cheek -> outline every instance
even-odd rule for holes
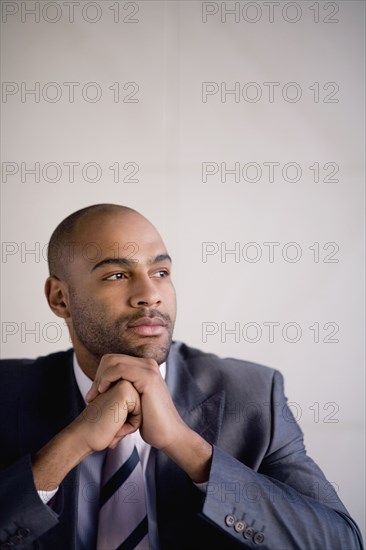
[[[95,295],[95,293],[91,292],[87,289],[79,289],[79,291],[70,296],[70,307],[72,316],[76,316],[80,319],[86,319],[95,318],[103,313],[103,308],[102,304],[99,299]]]
[[[175,319],[176,307],[176,293],[175,289],[173,285],[172,284],[167,295],[167,306],[173,318],[174,317]]]
[[[118,281],[113,281],[100,286],[95,288],[93,292],[94,300],[98,302],[98,303],[112,305],[125,302],[128,298],[132,290],[129,286]]]

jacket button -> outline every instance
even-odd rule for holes
[[[246,523],[244,521],[240,520],[235,523],[234,528],[236,532],[240,533],[246,529]]]
[[[227,526],[232,527],[236,521],[236,519],[232,514],[228,514],[225,518],[225,522]]]
[[[249,540],[250,538],[251,540],[254,534],[254,529],[251,527],[247,527],[243,533],[243,537]]]
[[[254,543],[258,544],[262,544],[263,543],[265,538],[263,533],[261,532],[256,532],[253,538]]]
[[[23,542],[23,537],[17,534],[10,536],[8,540],[11,543],[15,545],[19,544]]]
[[[29,536],[30,532],[31,532],[28,528],[22,527],[21,527],[17,530],[17,534],[21,537],[25,538],[25,537]]]

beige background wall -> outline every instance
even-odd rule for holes
[[[304,431],[308,451],[319,463],[360,525],[364,528],[364,126],[364,1],[292,2],[109,1],[2,2],[2,276],[1,299],[2,357],[33,357],[70,346],[65,326],[52,316],[43,298],[43,282],[47,273],[44,255],[51,231],[62,218],[78,208],[98,202],[117,202],[137,208],[158,226],[174,258],[179,311],[175,338],[222,356],[235,356],[278,368],[285,375],[286,391],[293,411]]]

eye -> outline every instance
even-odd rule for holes
[[[160,269],[162,270],[158,270],[154,275],[154,277],[161,278],[169,277],[170,273],[169,271],[165,269]]]
[[[116,280],[121,280],[127,278],[126,274],[122,272],[117,272],[105,277],[104,281],[105,280],[111,281]]]

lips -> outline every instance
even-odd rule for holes
[[[142,317],[137,320],[133,322],[128,325],[128,329],[137,334],[141,336],[159,336],[165,332],[165,322],[161,318],[157,317]]]
[[[142,325],[149,326],[165,326],[165,324],[163,320],[158,317],[144,317],[140,318],[136,321],[128,325],[129,328],[137,327]]]

